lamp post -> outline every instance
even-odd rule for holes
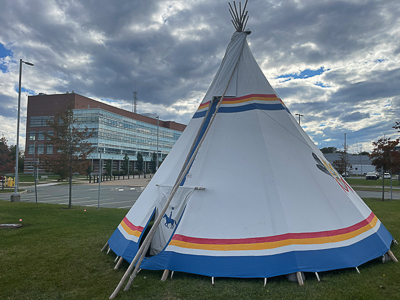
[[[18,193],[18,168],[19,148],[19,135],[20,115],[20,109],[21,89],[22,68],[22,63],[32,66],[34,66],[34,64],[20,59],[19,81],[19,86],[18,103],[18,107],[17,128],[17,133],[16,150],[16,154],[15,175],[15,183],[14,188],[15,186],[14,192],[11,196],[11,202],[19,202],[20,200],[20,196]]]
[[[158,154],[159,152],[159,116],[157,116],[157,153],[156,158],[157,156],[156,161],[156,171],[158,170],[159,158]]]
[[[301,125],[301,117],[305,115],[299,114],[296,113],[295,115],[298,115],[299,121],[299,125]]]

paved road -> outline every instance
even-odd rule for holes
[[[100,207],[121,208],[130,209],[140,195],[144,187],[134,187],[123,185],[102,185],[100,191]],[[38,196],[38,202],[58,204],[68,204],[69,194],[69,185],[52,185],[50,186],[38,186],[37,190]],[[98,185],[93,184],[91,185],[73,185],[72,190],[72,205],[90,206],[97,207],[98,205]],[[21,194],[21,201],[31,202],[35,202],[36,200],[34,187],[28,187],[26,193]]]
[[[101,183],[100,196],[100,207],[105,207],[126,209],[130,209],[147,185],[150,179],[142,179],[134,178],[136,179],[124,180],[106,181]],[[54,183],[50,183],[48,184],[42,184],[37,186],[38,202],[58,204],[68,204],[69,194],[69,185],[61,185]],[[83,184],[73,185],[72,190],[72,205],[76,205],[98,207],[98,183],[95,184]],[[34,186],[24,187],[20,187],[27,191],[21,194],[21,201],[30,202],[35,202],[36,200]],[[0,194],[0,199],[9,200],[11,194]]]
[[[362,198],[381,198],[382,196],[382,192],[376,191],[356,191],[358,195]],[[393,199],[399,200],[400,198],[400,193],[397,191],[399,190],[393,190],[392,196],[393,194]],[[388,199],[388,201],[391,197],[390,192],[385,192],[385,199]]]

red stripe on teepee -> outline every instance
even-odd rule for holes
[[[275,242],[290,239],[304,239],[313,238],[330,237],[347,233],[352,232],[361,228],[369,224],[374,218],[375,216],[372,211],[368,218],[360,222],[348,227],[340,229],[334,230],[317,232],[295,233],[291,233],[273,236],[265,237],[248,238],[238,239],[219,239],[197,238],[185,236],[183,235],[175,234],[172,240],[178,240],[180,241],[198,244],[249,244],[256,243]]]

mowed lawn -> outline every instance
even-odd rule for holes
[[[20,229],[0,229],[0,299],[107,299],[115,288],[127,267],[125,262],[118,271],[113,269],[115,256],[111,251],[108,255],[100,251],[128,210],[102,208],[98,210],[94,208],[76,206],[69,210],[64,206],[39,203],[11,203],[7,201],[0,201],[0,223],[23,223]],[[314,274],[307,273],[305,285],[301,287],[296,283],[290,282],[283,276],[268,279],[267,285],[263,287],[263,279],[244,279],[216,278],[214,287],[210,284],[212,280],[208,277],[176,272],[172,280],[160,281],[162,271],[141,271],[128,292],[121,291],[116,299],[400,299],[400,264],[391,261],[384,264],[376,260],[367,263],[359,267],[359,275],[354,268],[319,273],[322,282],[318,282]],[[383,202],[367,198],[366,202],[396,239],[400,241],[400,201],[389,201]],[[400,246],[394,245],[391,250],[400,259]]]

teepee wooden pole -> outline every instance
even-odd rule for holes
[[[136,265],[132,274],[129,279],[127,284],[126,285],[124,289],[124,291],[128,291],[133,281],[136,277],[137,274],[140,270],[140,266],[148,250],[151,243],[148,243],[145,248],[141,255],[139,260]]]
[[[215,111],[208,125],[206,130],[203,135],[188,163],[186,166],[184,165],[184,170],[176,181],[169,197],[164,206],[145,239],[143,243],[139,249],[127,270],[121,280],[109,299],[114,299],[118,294],[126,280],[129,276],[138,260],[141,258],[143,259],[146,252],[150,245],[152,238],[162,219],[180,184],[186,175],[204,140],[216,116],[220,106],[232,79],[236,69],[242,54],[240,54],[238,58],[229,80],[223,94],[220,99]],[[141,261],[136,265],[139,269]],[[241,53],[243,50],[244,42],[242,46]],[[134,277],[130,282],[132,284]],[[199,127],[199,132],[201,129]]]

